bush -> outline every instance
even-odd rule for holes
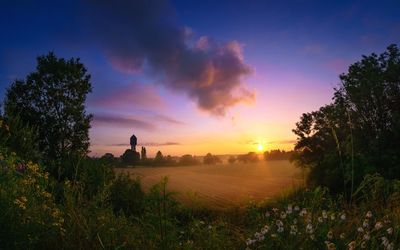
[[[115,214],[122,212],[127,216],[135,215],[136,216],[140,215],[143,210],[144,206],[144,193],[141,188],[140,178],[131,179],[129,174],[121,174],[120,176],[119,174],[110,187],[110,193],[109,197],[111,206]]]

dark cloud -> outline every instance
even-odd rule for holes
[[[136,128],[146,130],[154,130],[157,128],[151,123],[146,121],[133,118],[114,116],[116,115],[102,114],[95,114],[93,118],[93,123],[94,125],[103,124],[111,124],[123,127]]]
[[[174,12],[167,1],[159,0],[116,1],[100,0],[101,1],[86,1],[87,13],[84,13],[93,42],[99,44],[114,67],[124,72],[140,72],[145,65],[156,75],[160,83],[170,89],[185,93],[196,102],[199,108],[215,115],[224,115],[227,108],[242,102],[250,102],[254,100],[255,94],[247,89],[241,79],[252,72],[251,68],[244,62],[242,54],[242,45],[235,41],[231,41],[223,44],[215,42],[204,36],[195,41],[190,30],[177,24]]]

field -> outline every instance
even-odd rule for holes
[[[147,190],[153,185],[157,183],[166,175],[169,179],[168,186],[170,191],[176,192],[176,198],[186,204],[195,206],[204,205],[210,206],[216,208],[225,208],[233,205],[237,206],[244,205],[252,200],[259,201],[266,199],[283,192],[294,185],[301,183],[302,179],[302,174],[301,170],[295,167],[287,160],[279,161],[260,161],[256,163],[240,164],[199,165],[195,166],[163,167],[150,167],[122,168],[116,169],[117,173],[129,173],[134,176],[141,176],[143,187]]]

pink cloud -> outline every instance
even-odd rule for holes
[[[162,98],[158,95],[157,91],[154,86],[151,86],[137,83],[133,83],[128,86],[117,89],[109,93],[101,95],[97,97],[90,102],[91,105],[96,106],[111,108],[132,107],[159,107],[165,104]]]

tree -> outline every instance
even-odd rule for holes
[[[203,162],[204,164],[211,165],[218,163],[222,162],[221,161],[217,156],[214,156],[210,153],[209,153],[204,157]]]
[[[310,113],[303,114],[293,131],[298,136],[296,145],[294,160],[299,165],[310,169],[309,182],[314,185],[325,185],[335,191],[350,191],[350,195],[355,186],[361,181],[365,174],[376,172],[387,178],[400,178],[400,172],[400,114],[400,51],[396,45],[390,45],[385,52],[380,55],[372,54],[368,56],[363,56],[361,60],[351,65],[347,73],[340,75],[341,84],[334,92],[333,103]]]
[[[179,164],[182,165],[197,165],[199,163],[192,155],[186,154],[187,155],[183,155],[179,160]]]
[[[249,153],[242,155],[237,156],[237,161],[243,162],[244,163],[253,162],[257,162],[259,160],[258,155],[254,152],[249,152]]]
[[[164,158],[161,152],[162,151],[158,151],[156,154],[156,155],[154,159],[154,164],[157,165],[162,165],[164,162]]]
[[[141,157],[142,161],[145,161],[147,158],[146,152],[146,148],[145,147],[141,147]]]
[[[139,162],[140,158],[140,154],[138,152],[134,151],[131,149],[127,149],[123,154],[121,157],[121,159],[125,166],[126,165],[134,165]]]
[[[234,164],[236,162],[236,158],[234,156],[230,156],[228,160],[228,161],[230,164]]]
[[[85,109],[85,102],[87,94],[91,91],[90,75],[88,74],[86,69],[79,59],[72,58],[68,60],[61,58],[57,58],[55,54],[51,52],[48,54],[37,58],[37,64],[36,71],[28,75],[25,80],[15,80],[7,91],[4,103],[5,113],[5,118],[10,119],[17,114],[19,114],[23,123],[33,128],[36,128],[38,132],[38,142],[40,150],[43,154],[44,161],[49,171],[60,180],[64,175],[68,175],[68,170],[61,167],[63,160],[75,157],[83,157],[88,153],[89,141],[89,136],[88,131],[90,127],[91,115],[86,114]]]

